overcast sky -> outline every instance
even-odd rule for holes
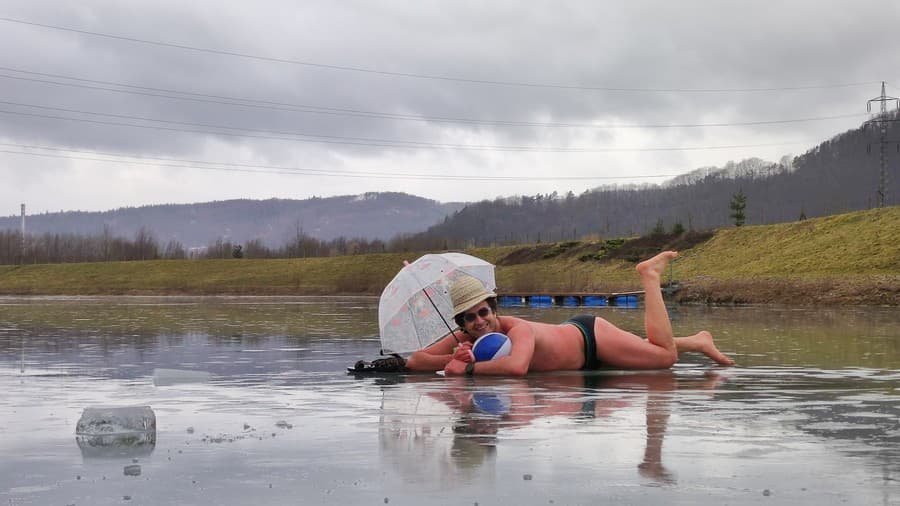
[[[17,215],[23,202],[31,213],[232,199],[305,198],[397,190],[441,201],[472,201],[501,196],[580,192],[605,184],[660,183],[674,175],[752,157],[775,161],[787,154],[799,155],[825,139],[865,122],[867,100],[877,97],[885,80],[888,95],[900,96],[898,33],[900,2],[892,1],[582,1],[360,1],[82,0],[78,1],[5,0],[0,13],[0,215]]]

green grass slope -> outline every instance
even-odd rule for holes
[[[634,269],[635,261],[662,249],[677,249],[682,252],[670,273],[683,289],[676,296],[684,301],[816,304],[900,304],[900,206],[782,224],[722,229],[711,235],[647,237],[621,242],[599,240],[474,249],[466,251],[496,264],[499,291],[542,291],[602,292],[640,289]],[[157,261],[8,266],[0,266],[0,295],[98,295],[102,294],[191,295],[311,295],[378,294],[406,260],[413,260],[423,253],[412,252],[323,258],[268,260],[243,259],[188,261]]]

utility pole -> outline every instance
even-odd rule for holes
[[[900,99],[893,97],[887,96],[885,90],[885,82],[882,81],[880,96],[867,101],[867,111],[872,113],[872,102],[879,102],[880,106],[880,111],[877,116],[867,122],[871,125],[878,123],[880,130],[880,171],[877,192],[878,202],[876,207],[884,207],[887,182],[887,122],[889,121],[887,115],[887,103],[891,101],[895,102],[898,110],[900,107]]]
[[[25,219],[26,213],[26,206],[23,202],[21,205],[21,250],[22,264],[24,261],[26,250],[26,223]]]

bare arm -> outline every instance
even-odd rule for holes
[[[529,370],[535,347],[535,336],[533,327],[524,320],[512,317],[500,317],[501,329],[510,339],[512,347],[510,355],[500,358],[488,361],[477,362],[474,368],[474,374],[487,375],[524,376]],[[453,375],[465,374],[466,363],[458,360],[449,360],[444,369],[446,374]]]
[[[445,337],[424,349],[415,352],[407,359],[406,364],[407,369],[414,371],[436,371],[443,370],[452,359],[454,350],[459,342],[468,342],[468,336],[458,330],[451,334],[447,334]]]

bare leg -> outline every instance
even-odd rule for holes
[[[660,288],[660,277],[671,259],[678,254],[674,252],[664,252],[639,264],[636,268],[645,291],[645,326],[648,339],[643,339],[636,335],[618,328],[602,318],[596,317],[594,331],[598,337],[597,356],[604,364],[614,367],[629,369],[661,369],[671,367],[678,359],[678,350]]]
[[[727,366],[734,365],[734,361],[722,353],[716,346],[710,333],[705,330],[691,336],[674,338],[678,352],[698,352],[702,353],[718,364]]]
[[[671,260],[677,256],[677,252],[665,251],[637,265],[636,269],[640,276],[645,294],[645,327],[649,342],[667,350],[672,357],[672,364],[677,360],[677,349],[672,328],[662,294],[660,284],[661,276]]]

